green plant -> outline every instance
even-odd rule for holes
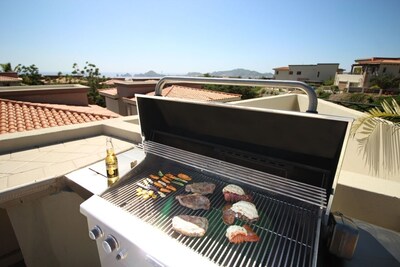
[[[88,98],[90,103],[99,105],[104,107],[105,105],[105,101],[103,97],[99,95],[98,89],[102,88],[101,82],[105,80],[105,79],[101,77],[101,72],[100,74],[99,68],[96,67],[96,65],[88,62],[87,61],[83,69],[80,69],[77,63],[74,63],[72,68],[73,68],[72,74],[74,75],[78,75],[79,74],[83,75],[83,79],[85,82],[84,84],[90,87],[90,89],[88,93]]]
[[[42,78],[41,74],[39,74],[39,69],[33,64],[29,66],[23,66],[19,64],[20,65],[16,66],[15,71],[18,72],[21,77],[22,77],[23,83],[30,85],[39,85],[43,84],[41,80]]]

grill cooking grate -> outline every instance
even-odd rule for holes
[[[318,231],[319,219],[318,208],[305,204],[289,202],[279,195],[266,191],[259,193],[249,186],[240,184],[247,192],[251,192],[260,217],[259,221],[250,225],[260,238],[259,242],[253,243],[231,244],[225,236],[227,227],[222,220],[222,209],[226,203],[223,197],[222,188],[227,185],[226,178],[216,175],[206,173],[169,160],[156,157],[148,166],[151,166],[135,176],[125,180],[102,195],[103,198],[129,213],[162,230],[166,234],[180,243],[199,253],[213,262],[222,266],[309,266],[313,265],[315,242],[315,235]],[[216,188],[213,194],[208,196],[211,202],[211,207],[209,211],[200,210],[194,211],[180,205],[175,196],[186,193],[183,186],[174,185],[178,191],[169,193],[166,198],[161,198],[144,200],[141,196],[136,196],[137,183],[152,174],[156,174],[159,170],[163,172],[177,174],[182,172],[194,178],[191,182],[212,182],[216,184]],[[187,237],[173,231],[171,220],[173,216],[183,214],[207,217],[209,221],[209,227],[204,237],[200,238]],[[235,224],[244,225],[242,221],[236,219]]]

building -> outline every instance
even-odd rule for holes
[[[23,79],[19,78],[17,73],[15,72],[0,72],[0,86],[17,86],[21,84],[22,80]]]
[[[0,88],[0,134],[5,134],[17,132],[22,132],[53,127],[91,122],[119,117],[119,115],[97,105],[89,105],[87,95],[88,87],[80,85],[41,85],[37,86],[13,86]]]
[[[113,81],[116,87],[107,89],[103,89],[99,90],[99,94],[105,97],[106,106],[108,110],[124,116],[128,115],[128,109],[126,104],[123,100],[123,98],[132,98],[136,94],[144,94],[149,92],[154,91],[156,85],[158,81],[154,80],[147,80],[143,81]]]
[[[137,114],[135,96],[137,94],[154,94],[156,84],[158,83],[158,80],[130,80],[128,81],[114,81],[116,88],[103,89],[99,90],[100,95],[104,96],[106,101],[106,107],[111,111],[124,116]],[[213,91],[201,89],[201,85],[184,83],[177,83],[177,84],[163,90],[163,96],[182,98],[203,101],[214,101],[221,102],[236,101],[241,99],[241,95]]]
[[[235,94],[223,92],[201,89],[190,87],[175,85],[162,89],[162,96],[175,98],[179,98],[200,101],[207,101],[220,102],[225,103],[223,102],[237,101],[241,100],[241,94]],[[123,98],[123,101],[126,103],[129,115],[136,115],[137,113],[136,98],[135,97],[131,98]],[[155,95],[154,91],[147,93],[147,95]]]
[[[320,63],[313,65],[314,64],[306,65],[291,65],[283,67],[274,68],[275,73],[274,75],[274,79],[279,80],[292,80],[305,82],[316,83],[321,83],[325,81],[330,79],[334,79],[337,72],[341,70],[338,63]]]
[[[351,68],[351,72],[346,74],[338,74],[336,75],[334,84],[338,86],[342,90],[352,88],[350,87],[366,88],[370,87],[370,82],[371,78],[377,75],[387,74],[392,75],[395,77],[400,77],[400,58],[374,57],[373,58],[357,59]]]

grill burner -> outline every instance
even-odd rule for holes
[[[225,235],[227,227],[222,220],[222,209],[226,203],[223,197],[222,188],[230,182],[229,178],[196,168],[154,155],[148,155],[137,171],[122,180],[120,184],[102,195],[104,199],[157,228],[180,243],[188,247],[217,264],[223,266],[311,266],[314,258],[313,254],[318,246],[315,235],[319,228],[321,215],[319,207],[300,201],[293,201],[282,195],[267,191],[234,181],[234,183],[239,184],[248,192],[253,192],[253,201],[259,212],[260,220],[250,225],[260,238],[259,242],[236,245],[229,242]],[[192,182],[212,182],[216,184],[216,189],[213,194],[209,196],[211,203],[211,207],[209,211],[201,210],[194,211],[188,208],[181,206],[175,198],[176,195],[187,194],[182,186],[176,186],[178,191],[169,193],[167,197],[148,200],[143,200],[141,196],[136,196],[137,182],[141,182],[151,174],[156,174],[159,170],[176,174],[181,172],[187,174],[193,178]],[[201,238],[187,237],[177,233],[172,228],[171,220],[173,216],[183,214],[207,217],[209,221],[209,227],[205,236]],[[171,155],[178,154],[173,147],[168,149],[164,147],[162,151],[169,151]],[[236,219],[236,224],[243,225],[242,221]],[[236,177],[244,181],[246,177]],[[197,156],[204,160],[203,156]],[[183,157],[188,155],[179,154]]]

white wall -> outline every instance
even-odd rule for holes
[[[289,75],[289,71],[287,70],[279,70],[277,75],[276,72],[277,72],[275,69],[275,73],[274,78],[277,80],[291,80]]]
[[[346,82],[347,84],[346,88],[348,88],[351,82],[352,83],[358,84],[358,87],[362,87],[363,85],[364,76],[361,74],[336,74],[335,78],[334,85],[339,85],[339,82]]]
[[[334,79],[338,68],[339,64],[319,64],[315,65],[289,65],[289,71],[279,71],[279,75],[275,75],[275,79],[280,80],[291,80],[304,81],[308,80],[315,81],[324,81],[330,79]],[[319,71],[319,76],[317,75]],[[292,74],[288,73],[292,72]],[[300,74],[297,73],[300,72]]]
[[[337,72],[337,70],[339,66],[339,64],[317,64],[317,73],[320,72],[320,74],[318,78],[316,75],[316,79],[319,80],[323,81],[331,79],[334,79]]]

